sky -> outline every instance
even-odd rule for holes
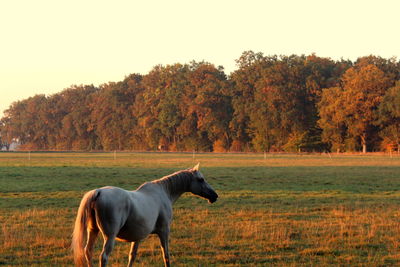
[[[236,61],[244,51],[250,50],[268,55],[314,54],[336,60],[341,58],[353,60],[371,54],[387,58],[396,57],[400,60],[400,1],[396,0],[337,0],[333,1],[321,0],[247,0],[243,1],[231,0],[158,0],[127,1],[77,0],[60,1],[50,0],[14,0],[0,2],[0,117],[13,102],[39,94],[51,95],[73,85],[89,84],[100,85],[111,81],[116,82],[133,73],[147,74],[154,66],[205,60],[217,66],[222,65],[227,75],[236,69]]]

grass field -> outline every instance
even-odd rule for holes
[[[221,197],[212,206],[202,199],[186,194],[175,204],[170,240],[171,262],[175,266],[400,266],[400,156],[318,155],[240,154],[189,154],[167,153],[117,153],[115,158],[114,153],[5,153],[0,153],[0,266],[72,266],[72,255],[69,247],[73,224],[79,202],[84,192],[101,186],[112,185],[132,190],[144,182],[155,179],[200,162],[202,173]],[[139,248],[137,266],[162,266],[162,258],[157,237],[149,237]],[[110,258],[110,266],[123,266],[127,265],[128,244],[118,242]],[[99,237],[96,248],[96,265],[102,241]]]

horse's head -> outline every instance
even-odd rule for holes
[[[207,199],[210,203],[214,203],[217,199],[218,195],[210,185],[205,181],[204,177],[200,171],[199,170],[199,164],[198,164],[193,168],[191,170],[193,174],[193,178],[190,185],[190,191],[194,194]]]

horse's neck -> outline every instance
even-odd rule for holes
[[[186,193],[184,192],[173,192],[175,193],[170,193],[168,194],[172,204],[174,204],[180,197],[183,193]]]
[[[182,176],[183,175],[185,174],[181,174],[181,176],[178,175],[174,176],[170,176],[170,177],[163,179],[162,183],[161,183],[163,188],[171,201],[172,204],[184,193],[189,191],[189,179],[190,178]]]

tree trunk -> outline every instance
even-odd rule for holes
[[[364,154],[366,154],[367,150],[366,138],[366,134],[364,134],[361,136],[362,152]]]
[[[362,153],[365,154],[366,154],[367,150],[367,147],[365,143],[363,143],[362,146]]]

